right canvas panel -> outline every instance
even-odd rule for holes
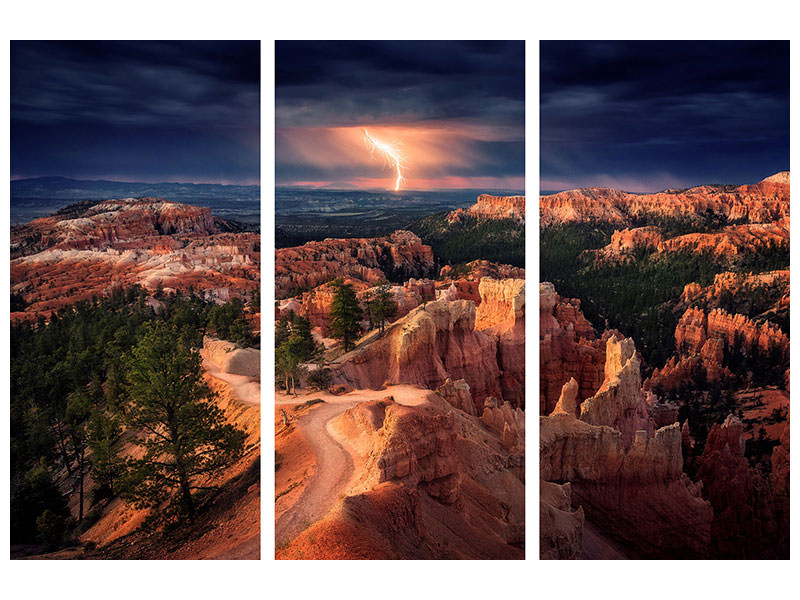
[[[789,559],[789,43],[748,41],[566,42],[541,42],[540,319],[540,557],[544,559]]]

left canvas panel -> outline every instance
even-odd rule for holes
[[[10,529],[12,558],[181,559],[258,559],[260,555],[260,224],[259,140],[260,50],[259,41],[34,42],[11,42],[10,342]]]

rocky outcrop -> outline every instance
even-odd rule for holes
[[[635,437],[642,433],[652,435],[655,428],[650,419],[643,393],[641,388],[640,361],[632,339],[621,339],[613,336],[608,339],[606,346],[605,379],[597,393],[583,402],[580,407],[580,420],[595,425],[609,425],[620,432],[622,443],[629,448]]]
[[[410,407],[397,404],[389,397],[381,401],[364,402],[344,412],[339,419],[341,428],[365,435],[373,440],[366,461],[368,473],[363,484],[368,490],[386,481],[400,482],[407,487],[424,489],[430,496],[445,504],[452,504],[458,499],[460,491],[460,476],[459,461],[454,449],[456,435],[453,414],[439,411],[430,406]]]
[[[129,198],[120,200],[109,200],[95,204],[85,210],[65,215],[58,214],[37,219],[28,224],[12,228],[11,239],[11,252],[12,258],[33,254],[51,248],[70,250],[103,249],[125,241],[139,242],[147,238],[180,234],[210,235],[221,231],[211,214],[210,208],[187,205],[154,198]]]
[[[468,383],[462,379],[454,381],[448,377],[443,384],[436,389],[437,394],[455,408],[473,416],[477,416],[477,412]]]
[[[745,443],[743,437],[743,423],[736,417],[730,414],[722,424],[714,424],[709,432],[703,454],[699,459],[698,478],[703,482],[704,494],[714,507],[714,518],[712,528],[712,539],[715,555],[723,559],[779,558],[788,556],[788,512],[783,512],[783,504],[768,481],[751,468],[745,456]]]
[[[506,323],[512,323],[518,320],[524,320],[525,310],[525,279],[509,279],[499,280],[485,277],[480,280],[479,288],[480,302],[477,307],[476,314],[476,329],[487,329],[493,326]]]
[[[543,481],[571,485],[574,506],[581,506],[589,520],[607,535],[623,543],[632,555],[644,557],[702,557],[707,554],[710,540],[712,509],[702,498],[699,489],[683,472],[682,431],[678,422],[657,429],[649,415],[647,398],[641,388],[638,357],[633,341],[612,335],[606,343],[603,383],[595,394],[581,403],[578,419],[578,383],[572,378],[565,384],[551,414],[540,418],[540,475]],[[542,531],[548,531],[555,526],[545,523]]]
[[[223,340],[215,339],[205,336],[203,347],[205,357],[213,362],[222,372],[237,375],[260,379],[260,350],[253,348],[239,348],[236,344]]]
[[[462,268],[456,268],[450,265],[443,266],[440,271],[440,279],[444,282],[448,283],[458,281],[473,281],[477,282],[484,277],[489,277],[495,279],[525,279],[525,269],[505,264],[495,263],[490,261],[478,259],[468,263]]]
[[[638,251],[657,250],[663,242],[663,236],[656,227],[649,226],[636,228],[619,230],[614,231],[609,244],[597,251],[597,256],[602,260],[620,260],[634,257],[634,253]]]
[[[690,283],[685,286],[677,306],[684,309],[699,305],[708,308],[720,308],[719,303],[726,297],[736,297],[741,294],[766,294],[771,289],[775,290],[776,303],[769,309],[772,313],[788,310],[790,300],[789,291],[789,269],[756,273],[721,272],[715,275],[713,283],[705,287],[695,282]]]
[[[525,418],[523,410],[513,407],[508,401],[498,404],[497,400],[491,397],[485,401],[481,420],[486,427],[500,436],[502,445],[505,451],[509,453],[515,453],[524,455],[525,423]]]
[[[708,312],[698,308],[688,308],[676,326],[675,335],[676,355],[670,358],[662,368],[655,370],[646,384],[647,389],[666,391],[676,388],[683,382],[695,380],[698,376],[710,381],[718,381],[735,375],[724,364],[724,356],[734,354],[751,357],[756,353],[770,357],[778,363],[788,363],[789,339],[778,327],[768,321],[757,323],[741,314],[732,315],[721,309],[714,309]]]
[[[571,501],[572,495],[570,483],[560,485],[550,482],[542,481],[540,485],[540,558],[545,560],[558,559],[573,559],[578,558],[582,550],[583,540],[583,531],[585,519],[582,507],[573,510]]]
[[[672,190],[651,194],[636,194],[605,188],[592,188],[571,190],[540,197],[540,224],[547,227],[563,223],[604,221],[626,225],[641,217],[700,218],[710,214],[724,219],[729,222],[770,223],[789,217],[789,188],[787,171],[785,178],[781,173],[753,185],[729,186],[699,186],[684,190]]]
[[[17,257],[10,264],[12,291],[23,297],[27,307],[17,318],[48,317],[53,311],[76,302],[109,295],[116,289],[139,285],[152,292],[160,288],[166,292],[191,289],[212,301],[225,302],[237,297],[246,300],[260,284],[260,236],[254,233],[217,233],[221,220],[211,218],[209,209],[150,199],[105,201],[79,211],[38,220],[24,226],[41,232],[35,244],[15,243]]]
[[[612,332],[605,333],[603,338],[597,339],[593,329],[580,310],[580,300],[564,299],[557,295],[552,283],[544,282],[540,284],[540,312],[539,316],[540,330],[540,414],[549,414],[555,406],[561,392],[562,386],[573,377],[578,385],[578,403],[594,394],[603,382],[604,372],[606,341]]]
[[[500,220],[509,219],[521,223],[525,222],[525,196],[494,196],[486,194],[482,194],[478,198],[475,204],[466,209],[458,209],[452,212],[448,216],[448,222],[450,223],[462,221],[465,216],[470,216],[479,219],[487,219]]]
[[[334,364],[336,382],[359,388],[379,389],[386,384],[407,383],[420,385],[428,389],[436,389],[448,379],[464,379],[469,385],[477,410],[488,396],[501,397],[501,374],[497,354],[497,342],[494,336],[475,329],[476,308],[473,302],[461,300],[450,302],[439,300],[417,308],[391,326],[384,337],[363,345],[338,359]]]
[[[503,398],[517,408],[524,408],[525,369],[525,281],[518,279],[497,280],[483,277],[480,282],[479,290],[481,301],[476,310],[476,328],[495,338],[497,345],[497,354],[501,375],[500,381]]]
[[[432,272],[434,264],[431,247],[423,244],[418,236],[408,231],[398,231],[387,237],[364,239],[331,239],[309,242],[302,246],[276,249],[275,277],[276,297],[280,299],[340,277],[351,277],[370,283],[386,279],[392,280],[425,277]]]

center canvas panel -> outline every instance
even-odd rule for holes
[[[283,559],[523,559],[525,538],[525,334],[524,42],[286,42],[276,43],[275,461],[276,558]]]

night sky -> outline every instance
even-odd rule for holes
[[[789,166],[789,42],[542,42],[540,47],[541,73],[541,190],[551,191],[592,186],[612,187],[635,192],[651,191],[709,183],[754,183]]]
[[[392,168],[370,152],[364,141],[363,129],[382,140],[396,144],[404,158],[405,189],[468,188],[524,188],[524,42],[345,42],[277,42],[276,48],[276,184],[352,188],[386,188],[392,181]]]
[[[205,183],[257,184],[259,180],[259,104],[260,53],[258,42],[11,42],[11,178],[58,176],[88,179],[106,179],[144,182],[171,181]]]

